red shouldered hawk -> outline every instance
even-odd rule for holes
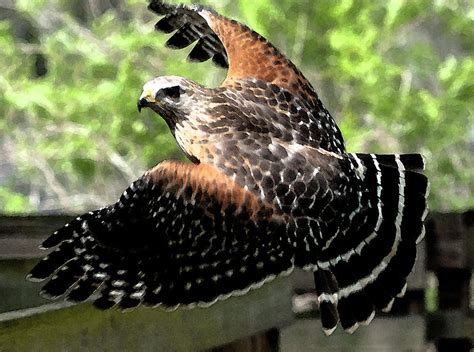
[[[428,180],[422,173],[424,162],[419,154],[395,155],[356,154],[346,152],[340,131],[308,81],[284,55],[264,38],[247,27],[202,6],[171,5],[152,0],[148,8],[162,17],[155,26],[159,32],[174,33],[166,43],[169,48],[182,48],[197,42],[189,54],[190,61],[213,60],[216,64],[228,68],[227,77],[220,87],[210,89],[184,78],[172,76],[158,77],[145,84],[137,108],[150,108],[165,119],[179,146],[192,162],[163,161],[132,184],[115,204],[80,216],[51,235],[42,246],[55,249],[34,267],[29,276],[30,280],[49,280],[42,289],[43,294],[54,299],[62,295],[69,301],[81,302],[98,292],[97,307],[129,309],[141,305],[175,307],[180,306],[206,306],[232,295],[242,294],[280,275],[289,274],[296,265],[313,273],[320,306],[323,330],[330,335],[339,323],[351,333],[361,324],[369,324],[376,310],[389,310],[395,298],[404,295],[406,279],[414,264],[417,243],[423,236],[427,204]]]

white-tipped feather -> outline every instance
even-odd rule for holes
[[[358,328],[360,324],[357,321],[355,324],[350,327],[345,329],[346,332],[350,334],[353,334]]]
[[[329,329],[323,327],[322,329],[326,336],[329,336],[336,330],[337,326],[337,325]]]
[[[401,298],[405,295],[407,287],[407,283],[405,283],[401,290],[396,296],[397,298]]]
[[[369,325],[371,323],[375,316],[375,311],[372,311],[372,312],[368,318],[364,321],[363,321],[359,323],[366,326]]]
[[[382,310],[382,312],[386,313],[390,312],[393,306],[395,300],[393,297],[389,302]]]

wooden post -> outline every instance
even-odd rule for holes
[[[438,311],[430,316],[427,321],[427,340],[435,341],[438,351],[470,351],[471,345],[470,338],[465,336],[464,326],[466,317],[469,308],[471,269],[471,255],[467,249],[472,241],[474,227],[470,227],[470,213],[460,214],[442,214],[438,213],[431,216],[427,226],[427,244],[431,254],[427,259],[428,267],[435,272],[438,280]]]

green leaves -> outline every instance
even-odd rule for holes
[[[26,211],[32,210],[27,197],[22,194],[18,193],[12,191],[6,187],[0,187],[0,204],[2,204],[2,212],[9,214],[20,214]]]
[[[218,86],[226,71],[213,67],[212,63],[192,64],[184,60],[190,49],[171,51],[163,47],[166,36],[153,32],[154,16],[146,11],[143,1],[126,0],[117,8],[98,7],[87,16],[77,12],[88,8],[70,0],[38,1],[16,1],[17,11],[8,21],[0,22],[0,130],[0,143],[5,156],[2,165],[6,165],[0,190],[0,212],[41,211],[76,211],[99,206],[113,200],[131,180],[162,159],[182,157],[166,125],[159,116],[148,111],[137,114],[136,101],[145,82],[159,75],[181,75],[210,86]],[[383,2],[342,0],[337,2],[321,1],[226,1],[211,0],[202,2],[227,15],[243,21],[262,34],[289,55],[311,81],[342,129],[349,151],[370,152],[421,152],[425,154],[432,187],[430,202],[432,208],[446,210],[474,207],[474,120],[474,75],[472,10],[462,1],[394,0]],[[14,36],[23,21],[29,21],[41,36],[30,42]],[[45,55],[48,73],[40,78],[35,78],[36,55]]]

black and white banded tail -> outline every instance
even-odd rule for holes
[[[368,324],[373,319],[375,310],[390,311],[395,298],[403,296],[406,289],[406,278],[413,268],[416,257],[416,245],[424,236],[424,220],[427,214],[428,179],[422,173],[424,166],[423,158],[417,154],[396,155],[350,154],[352,163],[363,183],[365,190],[361,196],[360,208],[353,212],[350,226],[347,232],[331,245],[318,262],[318,268],[315,272],[315,283],[321,310],[321,318],[324,331],[328,334],[333,332],[339,320],[344,329],[351,333],[361,324]]]

